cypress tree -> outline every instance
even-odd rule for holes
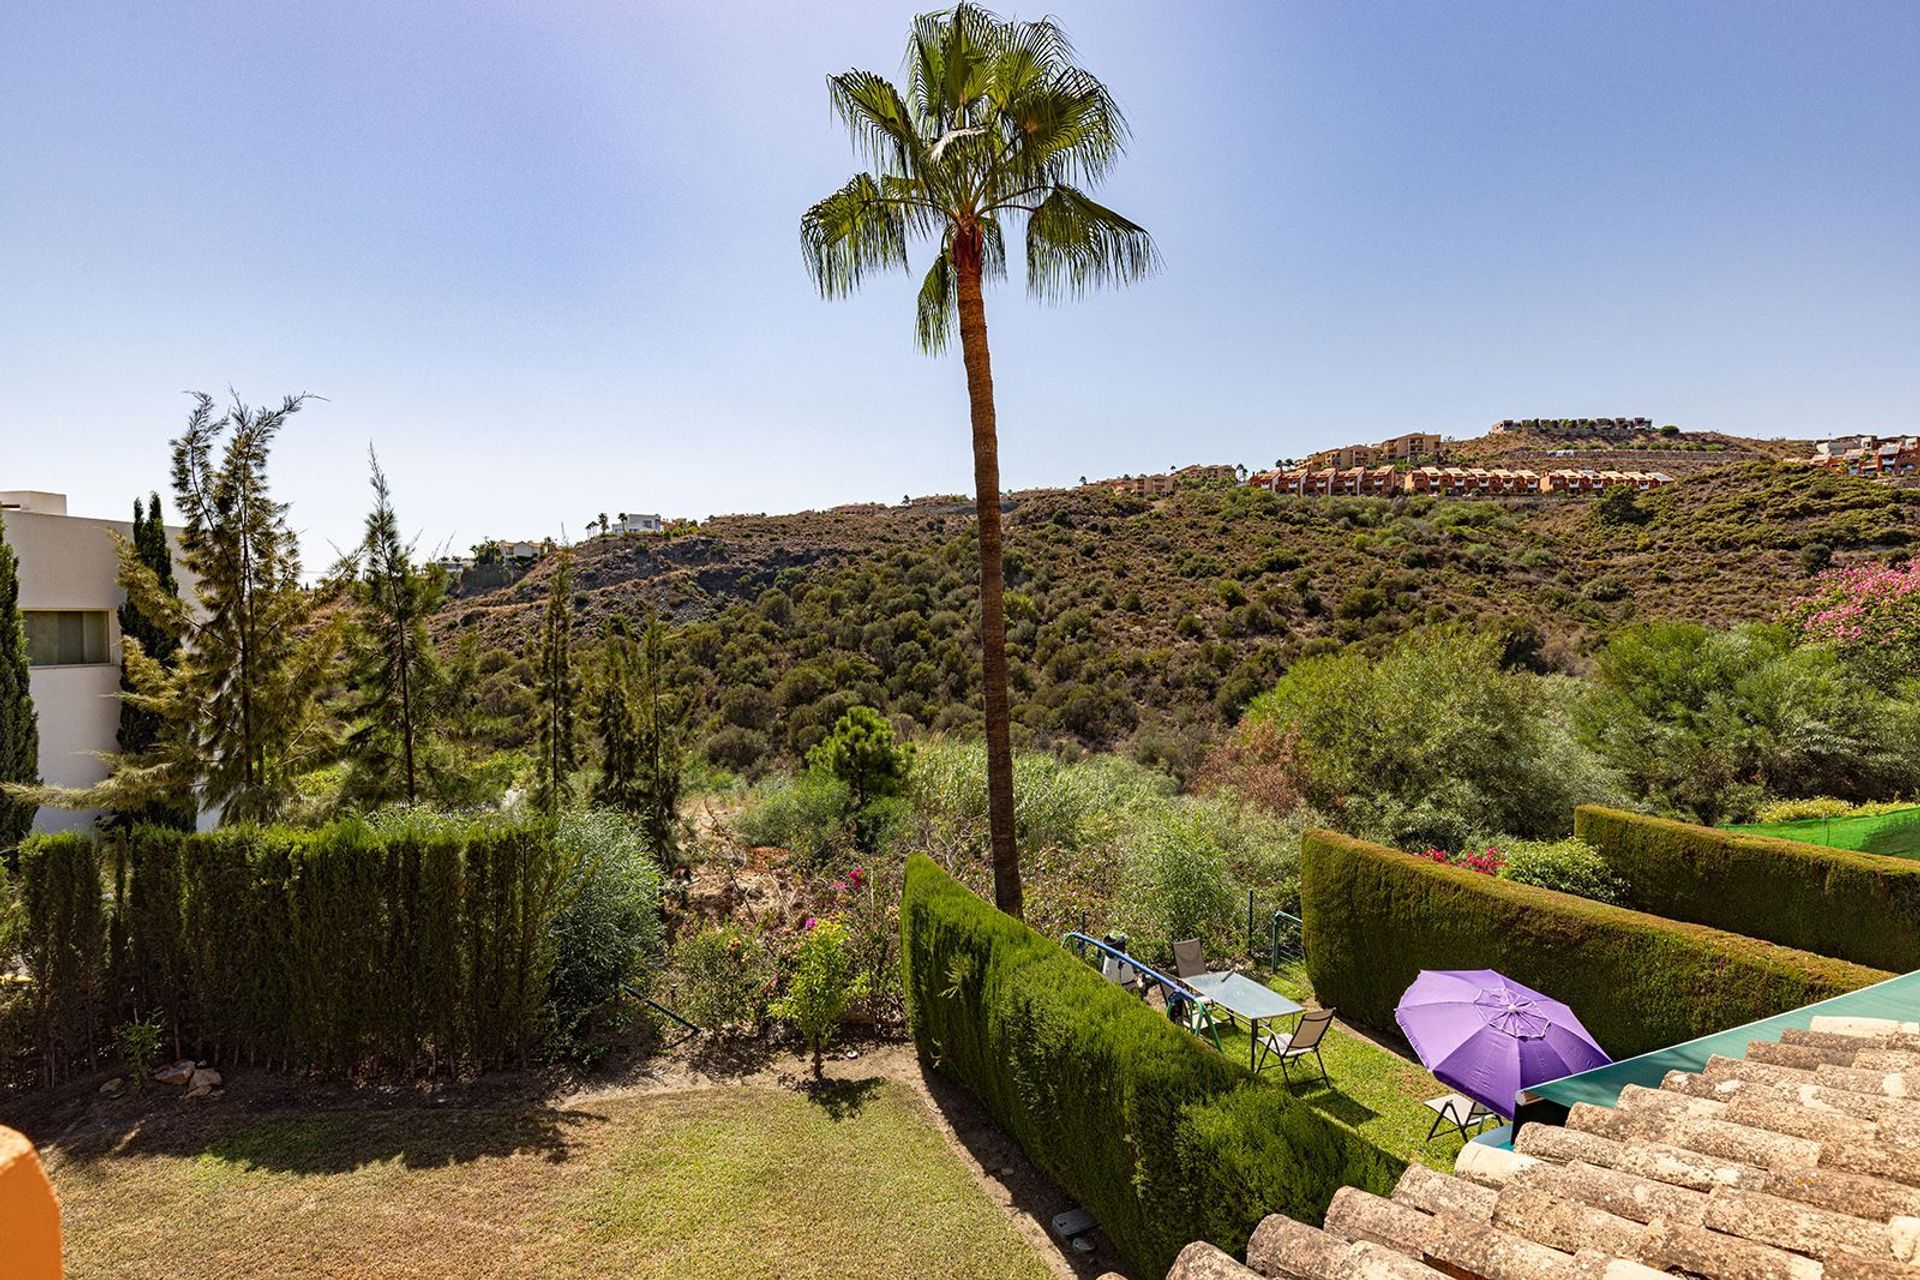
[[[601,744],[601,769],[593,794],[594,802],[638,814],[641,809],[641,748],[635,704],[633,642],[624,618],[616,617],[609,621],[602,646],[595,728]]]
[[[37,786],[39,741],[36,716],[30,692],[28,649],[23,619],[18,606],[18,562],[5,537],[4,519],[0,517],[0,784]],[[38,805],[33,799],[0,790],[0,850],[11,864],[16,847],[28,835]]]
[[[578,767],[575,710],[579,690],[572,659],[572,550],[562,547],[550,582],[549,597],[538,642],[535,690],[539,708],[537,739],[538,754],[533,802],[541,811],[555,815],[572,797],[572,776]]]
[[[641,651],[642,660],[638,714],[639,814],[643,831],[663,867],[670,866],[677,855],[679,829],[678,812],[684,774],[683,707],[664,687],[667,629],[659,619],[650,620]]]
[[[132,596],[116,610],[122,640],[120,721],[117,739],[121,752],[134,757],[151,753],[168,727],[167,716],[139,700],[130,667],[145,656],[169,674],[177,667],[181,638],[166,616],[153,616]],[[132,537],[121,544],[121,557],[150,571],[153,585],[170,603],[178,601],[178,585],[164,525],[162,503],[156,491],[145,504],[137,497],[133,503]],[[183,794],[113,812],[113,826],[149,823],[184,830],[192,829],[195,815],[190,795]]]
[[[386,477],[370,449],[371,484],[376,502],[367,519],[362,547],[352,678],[359,697],[355,725],[346,739],[353,765],[347,794],[370,806],[401,798],[410,804],[418,802],[427,761],[432,708],[441,685],[441,671],[426,621],[442,600],[443,587],[437,574],[420,570],[413,563],[411,546],[402,540]]]

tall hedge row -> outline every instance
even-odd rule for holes
[[[1595,847],[1629,887],[1634,905],[1648,912],[1707,925],[1882,969],[1904,972],[1920,969],[1920,861],[1835,849],[1788,840],[1745,835],[1588,805],[1576,810],[1575,834]]]
[[[1044,1174],[1077,1198],[1099,1221],[1139,1274],[1162,1274],[1182,1246],[1197,1238],[1239,1251],[1260,1218],[1274,1211],[1317,1223],[1340,1185],[1355,1185],[1387,1193],[1405,1164],[1275,1085],[1260,1080],[1100,977],[1090,966],[973,895],[922,856],[907,867],[901,912],[906,1004],[921,1056],[977,1096]]]
[[[128,1018],[162,1016],[176,1052],[328,1071],[429,1069],[525,1060],[538,1034],[552,949],[546,935],[566,870],[550,830],[536,825],[489,823],[403,826],[378,830],[356,822],[314,830],[238,829],[195,835],[148,827],[97,839],[71,834],[32,839],[21,848],[22,893],[28,922],[26,958],[36,995],[37,1032],[45,1073],[53,1079],[91,1064],[115,1025]]]
[[[1398,999],[1422,969],[1492,968],[1569,1004],[1606,1052],[1618,1059],[1675,1044],[1884,980],[1885,972],[1697,925],[1669,920],[1432,861],[1334,833],[1315,830],[1304,839],[1301,873],[1303,933],[1309,971],[1317,997],[1358,1023],[1391,1032]]]

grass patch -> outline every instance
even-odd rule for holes
[[[49,1149],[47,1162],[63,1203],[70,1277],[363,1277],[832,1277],[1046,1278],[1047,1268],[938,1132],[922,1101],[904,1084],[874,1079],[832,1083],[816,1095],[753,1085],[623,1099],[576,1111],[400,1111],[238,1122],[165,1120],[144,1127],[100,1155]]]
[[[1320,1083],[1311,1060],[1294,1075],[1296,1095],[1328,1116],[1350,1126],[1386,1151],[1449,1173],[1463,1142],[1457,1133],[1444,1132],[1429,1143],[1425,1138],[1435,1115],[1422,1104],[1426,1099],[1452,1092],[1417,1064],[1337,1026],[1329,1028],[1321,1046],[1329,1083]],[[1312,992],[1303,969],[1288,967],[1266,979],[1268,987],[1306,1005]],[[1244,1030],[1233,1030],[1222,1024],[1221,1033],[1223,1052],[1243,1064],[1248,1060],[1249,1038]],[[1286,1087],[1276,1064],[1261,1073],[1277,1087]],[[1292,1021],[1288,1019],[1278,1028],[1285,1031]]]

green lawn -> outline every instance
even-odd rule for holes
[[[1463,1143],[1457,1133],[1424,1140],[1435,1115],[1422,1104],[1426,1099],[1452,1092],[1417,1064],[1336,1026],[1328,1031],[1321,1048],[1329,1083],[1321,1084],[1309,1059],[1304,1071],[1295,1069],[1293,1091],[1322,1112],[1352,1126],[1386,1151],[1449,1172]],[[1287,972],[1267,978],[1268,985],[1295,1000],[1306,1004],[1311,991],[1300,972]],[[1248,1061],[1249,1039],[1245,1033],[1221,1026],[1222,1051],[1242,1064]],[[1261,1076],[1285,1088],[1277,1065],[1271,1065]]]
[[[1730,825],[1724,829],[1738,833],[1792,840],[1850,850],[1920,860],[1920,806],[1870,816],[1811,819],[1774,823]]]
[[[226,1122],[213,1116],[165,1116],[91,1154],[51,1147],[45,1154],[63,1203],[70,1278],[277,1277],[849,1277],[1044,1278],[1049,1270],[948,1145],[919,1096],[904,1084],[876,1079],[835,1085],[819,1098],[771,1086],[739,1086],[623,1099],[575,1109],[358,1111],[297,1118]]]

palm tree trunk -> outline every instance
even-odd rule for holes
[[[995,906],[1018,920],[1024,911],[1015,835],[1004,604],[1003,547],[996,421],[982,287],[980,231],[976,228],[956,233],[953,252],[957,278],[958,319],[970,401],[981,581],[981,637],[990,834]]]

